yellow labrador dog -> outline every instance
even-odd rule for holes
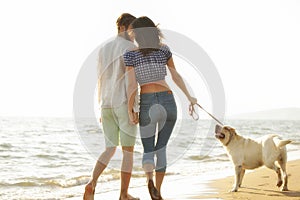
[[[215,132],[215,136],[223,145],[226,150],[228,155],[231,159],[235,167],[235,182],[231,191],[233,192],[237,192],[239,187],[241,186],[243,177],[246,169],[254,169],[264,165],[269,168],[275,170],[278,176],[277,186],[280,187],[283,183],[282,191],[287,191],[288,189],[287,185],[288,181],[286,170],[287,154],[285,145],[289,144],[292,141],[288,140],[281,140],[278,135],[267,135],[255,140],[245,138],[241,136],[236,133],[235,129],[229,126],[224,126],[216,125]]]

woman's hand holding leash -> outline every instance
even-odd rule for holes
[[[194,120],[198,120],[199,119],[199,115],[197,114],[195,110],[194,105],[196,105],[204,111],[209,115],[217,122],[221,125],[223,126],[223,123],[211,114],[205,110],[202,106],[200,106],[197,102],[193,104],[191,101],[191,104],[189,106],[189,113],[192,117]]]
[[[197,103],[197,98],[193,97],[190,97],[189,100],[191,103],[191,105],[193,105]]]

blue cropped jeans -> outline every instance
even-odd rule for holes
[[[147,164],[154,164],[156,172],[165,172],[167,164],[166,147],[176,122],[177,116],[177,108],[174,97],[171,91],[167,91],[163,92],[140,94],[140,113],[139,118],[140,130],[141,138],[144,149],[143,160],[142,159],[143,165]],[[155,164],[154,158],[155,154],[157,159]],[[157,136],[157,140],[155,140],[156,132],[158,132]]]

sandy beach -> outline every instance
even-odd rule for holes
[[[211,188],[213,189],[212,194],[206,195],[201,194],[197,196],[192,197],[192,199],[254,199],[252,200],[261,199],[267,200],[296,199],[300,199],[300,160],[293,161],[288,161],[287,165],[288,181],[288,185],[289,191],[283,192],[276,186],[277,179],[277,175],[274,171],[264,167],[255,170],[249,173],[245,174],[243,184],[239,191],[235,193],[229,192],[233,184],[234,180],[233,176],[218,180],[213,181],[208,184],[210,189]]]
[[[300,199],[300,186],[299,182],[300,178],[300,160],[293,161],[288,161],[287,165],[288,179],[289,183],[288,184],[289,191],[283,192],[276,186],[277,176],[274,171],[263,167],[256,169],[245,174],[242,188],[240,188],[238,192],[233,193],[229,192],[233,184],[234,179],[233,175],[225,178],[209,181],[201,179],[201,177],[194,177],[184,178],[180,177],[176,178],[166,177],[163,191],[164,193],[165,200],[176,200],[199,199],[207,199],[211,200],[220,199],[239,199],[258,200],[262,199],[267,200],[296,199]],[[147,190],[146,184],[135,188],[130,188],[130,193],[135,196],[139,197],[143,200],[151,200]],[[114,191],[115,192],[100,193],[100,186],[98,192],[96,191],[95,199],[118,199],[118,192]],[[80,198],[71,198],[74,199],[82,199]]]

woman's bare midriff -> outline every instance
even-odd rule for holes
[[[146,84],[141,86],[141,90],[140,92],[141,94],[150,93],[159,92],[170,91],[170,89],[166,82],[163,80],[161,81],[159,81]]]

